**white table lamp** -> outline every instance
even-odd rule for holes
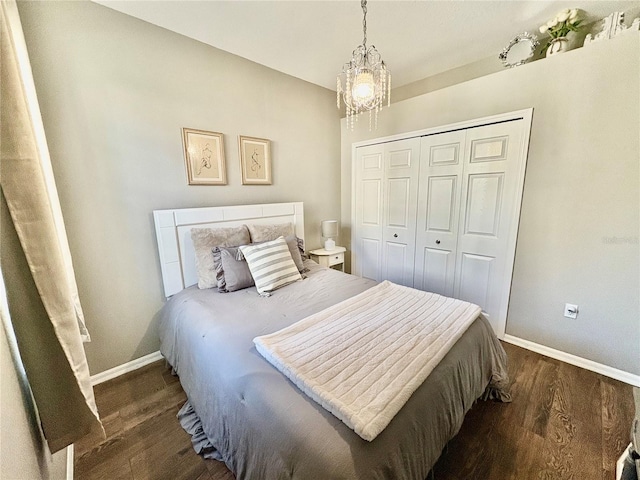
[[[327,220],[321,222],[322,237],[325,238],[324,246],[325,250],[331,250],[335,249],[335,239],[338,235],[338,222],[335,220]]]

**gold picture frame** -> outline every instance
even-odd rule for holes
[[[182,128],[182,132],[185,162],[187,171],[187,179],[189,185],[227,185],[223,134],[215,132],[186,128]]]
[[[272,161],[270,148],[271,144],[270,140],[266,139],[244,136],[239,136],[239,145],[241,165],[242,181],[242,185],[272,185]]]

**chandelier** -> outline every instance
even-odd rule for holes
[[[353,51],[351,60],[343,65],[342,71],[337,77],[337,107],[340,108],[340,102],[341,94],[345,105],[347,117],[347,127],[354,128],[354,120],[357,116],[365,111],[369,111],[369,130],[373,123],[377,129],[377,116],[386,98],[388,107],[390,103],[391,75],[379,53],[373,45],[367,47],[366,43],[367,39],[366,29],[367,1],[361,0],[361,5],[363,12],[363,42]]]

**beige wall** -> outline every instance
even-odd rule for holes
[[[640,34],[633,32],[628,35],[445,88],[394,104],[380,113],[377,131],[369,132],[364,121],[353,133],[342,127],[342,194],[343,244],[349,241],[351,212],[351,146],[354,142],[401,133],[532,107],[534,112],[507,328],[509,334],[634,374],[639,375],[638,351],[640,344],[639,226],[640,90]],[[564,303],[578,304],[581,312],[576,320],[563,318]]]
[[[437,74],[431,76],[393,89],[391,97],[393,103],[398,102],[444,88],[503,70],[503,65],[496,54],[492,56],[475,62]]]
[[[65,220],[81,298],[93,342],[85,347],[92,375],[157,350],[159,345],[153,317],[164,303],[151,213],[155,209],[296,201],[305,201],[307,247],[320,246],[319,221],[340,216],[339,113],[336,109],[334,93],[93,3],[83,2],[21,2],[19,7]],[[187,186],[181,139],[181,126],[225,133],[228,186]],[[237,140],[240,134],[272,139],[273,186],[241,186]]]

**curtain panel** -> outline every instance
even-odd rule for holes
[[[5,278],[9,309],[21,356],[39,413],[43,431],[52,452],[60,450],[88,433],[95,426],[101,426],[90,381],[89,371],[82,342],[89,339],[80,303],[61,211],[21,25],[15,1],[3,1],[1,5],[0,99],[1,103],[0,132],[0,183],[2,198],[0,202],[1,232],[0,265]]]

